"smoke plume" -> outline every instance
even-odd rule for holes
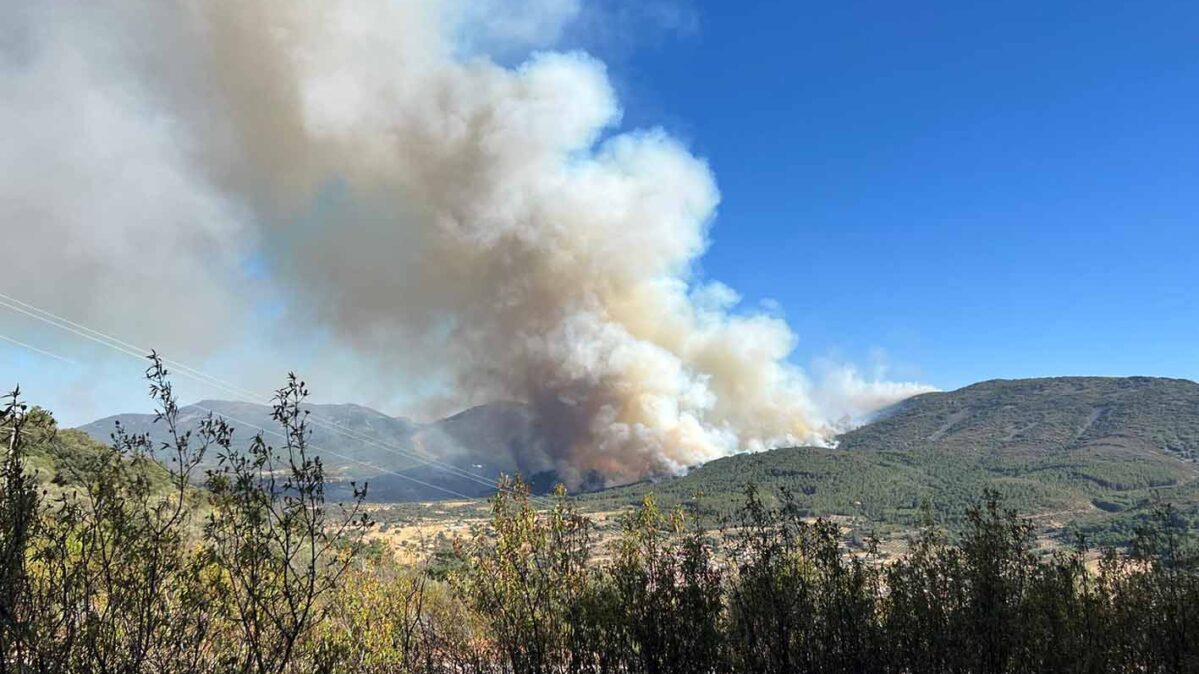
[[[0,151],[0,170],[14,178],[0,187],[0,228],[28,251],[9,271],[16,292],[106,324],[168,298],[185,296],[194,310],[148,328],[146,339],[219,345],[231,322],[258,315],[270,297],[284,305],[279,321],[327,329],[336,344],[380,362],[380,375],[438,372],[460,402],[513,398],[533,406],[556,440],[554,464],[570,480],[597,474],[614,483],[674,471],[733,452],[828,440],[839,423],[915,393],[924,387],[867,380],[846,369],[814,382],[788,360],[797,339],[782,318],[737,310],[734,290],[694,276],[720,196],[705,162],[661,130],[622,130],[620,106],[602,63],[582,52],[548,51],[581,9],[571,0],[522,3],[366,0],[325,2],[231,0],[189,3],[7,3],[0,35],[0,126],[11,140]]]

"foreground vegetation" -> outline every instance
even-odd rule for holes
[[[1136,544],[1124,553],[1092,554],[1085,545],[1047,557],[1032,552],[1032,527],[988,492],[965,515],[961,535],[951,540],[926,515],[907,556],[882,563],[869,542],[851,554],[839,528],[826,520],[811,520],[797,495],[746,490],[733,516],[711,523],[687,504],[661,509],[651,495],[625,514],[616,543],[598,550],[591,522],[560,489],[548,507],[538,507],[521,482],[503,482],[492,501],[490,525],[434,563],[402,568],[381,547],[364,545],[363,490],[346,506],[326,503],[322,462],[308,452],[303,383],[292,378],[278,393],[274,410],[280,443],[257,437],[247,452],[230,450],[232,428],[210,417],[193,433],[177,429],[178,409],[162,364],[154,357],[147,375],[170,440],[163,446],[117,429],[112,447],[81,458],[67,489],[43,490],[25,460],[54,433],[47,414],[25,408],[14,394],[0,410],[0,436],[6,444],[0,500],[0,672],[352,672],[564,674],[568,673],[1013,672],[1199,672],[1199,571],[1186,520],[1167,508],[1135,529]],[[211,453],[218,458],[197,490],[197,466]],[[149,455],[173,457],[162,473],[145,467]]]

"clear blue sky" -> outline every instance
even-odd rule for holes
[[[626,105],[626,125],[664,124],[711,162],[724,197],[703,271],[753,299],[778,299],[802,340],[797,360],[836,352],[859,361],[873,348],[884,348],[899,371],[947,388],[986,378],[1068,374],[1148,374],[1199,378],[1199,195],[1199,5],[1181,2],[869,2],[710,2],[697,4],[698,29],[645,44],[612,67]]]

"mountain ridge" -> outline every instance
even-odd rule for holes
[[[1174,378],[1056,377],[1052,378],[987,380],[952,391],[919,394],[883,411],[874,421],[841,435],[836,447],[793,447],[727,457],[702,465],[682,477],[647,486],[620,488],[581,497],[594,509],[617,509],[636,503],[651,488],[662,501],[684,502],[701,493],[703,502],[715,510],[729,510],[741,501],[745,484],[752,482],[772,493],[784,489],[793,494],[799,506],[813,515],[859,517],[875,524],[909,526],[920,522],[927,502],[941,521],[956,522],[985,489],[994,489],[1022,514],[1060,519],[1106,531],[1116,527],[1128,535],[1137,520],[1156,504],[1168,503],[1199,511],[1199,382]]]
[[[528,416],[520,412],[519,403],[500,402],[481,405],[424,425],[403,417],[394,417],[357,403],[304,403],[304,408],[310,411],[310,447],[323,458],[335,492],[341,483],[366,480],[371,484],[372,500],[429,500],[457,496],[477,497],[491,493],[498,474],[516,472],[523,462],[512,456],[530,433]],[[270,434],[278,429],[271,417],[271,405],[255,403],[207,399],[180,407],[180,427],[192,431],[210,413],[226,418],[235,429],[233,447],[244,448],[262,428],[268,444],[276,438]],[[106,442],[118,420],[129,433],[146,433],[158,442],[167,440],[160,424],[153,424],[154,414],[129,413],[106,416],[77,428],[100,442]],[[483,430],[464,423],[483,415],[493,419],[484,437]],[[453,465],[451,472],[428,462]],[[216,461],[212,455],[207,463]]]
[[[1176,486],[1194,474],[1199,453],[1199,383],[1179,378],[1086,376],[986,380],[954,390],[920,394],[880,411],[872,421],[840,435],[835,448],[792,448],[728,457],[695,468],[687,475],[602,491],[605,497],[647,489],[677,491],[722,471],[756,474],[823,494],[847,479],[834,464],[857,467],[898,491],[879,508],[893,511],[893,501],[934,496],[939,488],[953,492],[957,485],[945,484],[944,475],[955,475],[976,486],[999,484],[1039,508],[1067,504],[1079,507],[1097,501],[1123,509],[1135,505],[1144,490]],[[495,478],[502,473],[523,473],[542,491],[553,485],[551,453],[544,431],[528,406],[508,400],[476,406],[428,423],[419,423],[356,404],[313,404],[313,445],[319,453],[333,451],[349,459],[325,455],[334,480],[367,479],[373,484],[372,500],[433,500],[458,495],[473,497],[489,494]],[[273,429],[267,405],[206,399],[182,409],[192,424],[209,409],[238,421]],[[118,418],[130,432],[153,432],[151,415],[112,415],[79,428],[104,441]],[[845,499],[821,499],[812,507],[844,509]],[[455,467],[453,473],[415,458],[423,455]],[[726,496],[736,490],[722,478],[720,487],[706,491]],[[333,424],[350,429],[352,438],[330,429]],[[246,442],[252,434],[241,428],[238,442]],[[816,476],[806,480],[791,479],[806,472]],[[354,460],[380,467],[373,472]],[[422,487],[417,481],[438,485],[441,489]],[[804,460],[819,468],[805,470]]]

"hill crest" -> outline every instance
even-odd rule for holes
[[[920,394],[889,408],[871,422],[841,435],[837,448],[803,448],[729,457],[695,468],[689,476],[653,482],[655,490],[684,489],[715,474],[761,471],[783,483],[799,474],[829,475],[800,465],[805,461],[831,468],[834,463],[859,470],[889,470],[901,482],[910,478],[908,499],[935,493],[943,475],[965,470],[977,479],[1035,493],[1038,503],[1088,503],[1089,484],[1104,493],[1095,498],[1131,503],[1135,490],[1166,487],[1191,481],[1199,454],[1199,384],[1183,379],[1144,377],[1055,377],[1051,378],[987,380],[951,391]],[[499,474],[521,472],[542,486],[552,484],[552,468],[540,424],[528,407],[516,402],[498,402],[471,408],[424,425],[355,404],[309,405],[314,412],[313,446],[347,457],[325,456],[334,476],[371,480],[374,500],[435,500],[451,495],[362,465],[368,464],[473,497],[490,493],[489,483]],[[194,424],[209,408],[242,428],[238,436],[245,443],[254,432],[244,424],[271,428],[270,406],[207,399],[184,409]],[[80,428],[104,442],[118,418],[130,432],[153,432],[152,415],[115,415]],[[455,477],[414,457],[431,457],[459,469]],[[816,484],[809,480],[802,488],[828,491],[836,483]],[[351,430],[354,438],[335,431],[330,424]],[[644,484],[623,488],[628,493],[648,487]],[[729,483],[716,490],[739,491]]]

